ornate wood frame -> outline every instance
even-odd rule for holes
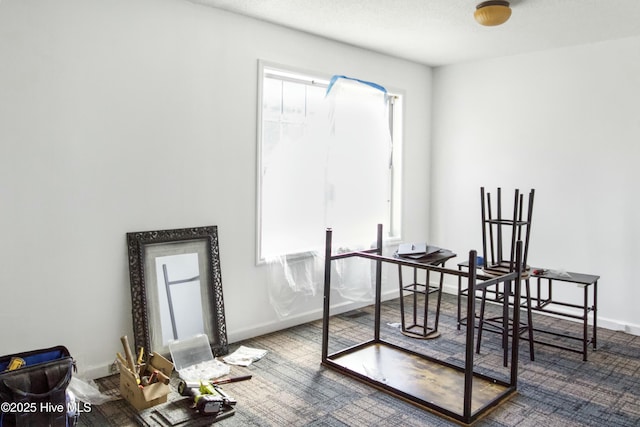
[[[193,244],[201,246],[206,259],[204,266],[205,271],[200,271],[204,278],[200,283],[203,295],[209,295],[206,301],[202,301],[203,322],[214,356],[228,354],[228,346],[220,265],[217,226],[205,226],[190,228],[126,233],[127,240],[131,289],[133,327],[136,352],[142,346],[146,352],[155,352],[167,355],[169,349],[154,337],[154,329],[160,330],[160,325],[155,325],[149,312],[157,309],[150,300],[151,287],[150,278],[155,272],[149,271],[150,260],[149,250],[163,251],[165,255],[171,255],[172,251],[183,245]]]

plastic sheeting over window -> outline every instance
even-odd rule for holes
[[[303,255],[281,256],[269,260],[269,301],[279,317],[285,317],[296,312],[297,304],[321,294],[324,282],[324,256],[317,252]],[[375,265],[369,260],[355,257],[337,260],[332,263],[332,289],[346,300],[360,302],[371,302],[375,292],[373,279]],[[357,250],[361,248],[347,250],[343,248],[341,251]]]
[[[265,173],[263,185],[281,185],[280,189],[293,197],[288,204],[262,207],[266,220],[276,215],[288,229],[271,237],[283,239],[281,248],[302,248],[303,253],[270,256],[268,260],[270,272],[269,293],[272,305],[280,316],[291,314],[300,300],[315,296],[321,292],[324,272],[323,248],[324,231],[328,226],[336,231],[334,246],[352,250],[372,247],[372,232],[379,223],[388,224],[390,213],[390,191],[391,141],[387,93],[383,86],[343,76],[335,76],[331,81],[311,129],[297,141],[291,140],[279,148],[290,151],[278,161],[293,161],[293,168],[302,172],[296,179],[290,168],[279,168],[277,164],[270,166],[269,177]],[[371,262],[359,259],[334,263],[332,286],[346,299],[358,301],[369,301],[373,295]],[[285,242],[290,236],[295,244]]]
[[[390,212],[390,190],[391,138],[389,128],[387,94],[384,88],[376,84],[348,78],[341,76],[333,79],[328,89],[326,99],[329,111],[329,130],[327,164],[327,196],[326,200],[327,216],[327,226],[336,230],[337,244],[350,247],[369,244],[372,238],[371,231],[376,229],[377,224],[388,224]]]

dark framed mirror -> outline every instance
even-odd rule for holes
[[[143,346],[145,353],[153,352],[168,356],[170,341],[188,338],[201,333],[208,336],[214,356],[228,354],[228,348],[218,241],[217,225],[191,228],[126,233],[127,238],[132,305],[133,328],[136,352]]]

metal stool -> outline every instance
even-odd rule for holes
[[[514,310],[524,308],[527,314],[525,322],[520,322],[517,328],[512,329],[522,336],[527,334],[529,345],[530,360],[534,361],[534,349],[533,330],[529,276],[530,268],[527,264],[527,259],[530,236],[534,196],[534,189],[530,191],[527,205],[527,216],[524,218],[524,198],[517,188],[515,191],[512,216],[508,217],[503,216],[502,209],[501,189],[497,188],[497,197],[495,210],[492,209],[491,196],[482,186],[481,191],[482,219],[482,231],[484,266],[484,272],[488,275],[497,276],[516,271],[516,241],[522,241],[522,253],[521,274],[525,287],[525,291],[521,298],[510,303],[509,296],[516,294],[512,288],[512,282],[505,283],[502,292],[496,288],[495,293],[495,301],[502,301],[503,297],[508,299],[503,306],[503,311],[500,316],[485,319],[485,309],[487,298],[487,289],[482,291],[476,347],[476,353],[480,352],[482,333],[485,326],[492,325],[493,331],[502,333],[503,348],[505,352],[504,364],[507,364],[507,347],[510,326],[512,321],[509,315],[509,306],[512,305]],[[522,282],[515,285],[521,286]]]

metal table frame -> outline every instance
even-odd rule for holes
[[[530,298],[532,311],[549,314],[563,318],[578,320],[582,322],[582,333],[580,337],[568,333],[532,327],[534,332],[564,338],[570,340],[576,340],[581,342],[581,347],[557,344],[540,338],[534,338],[535,343],[544,345],[576,353],[583,355],[583,361],[588,361],[588,346],[592,345],[593,350],[597,350],[597,309],[598,281],[601,276],[571,272],[562,274],[539,268],[532,268],[532,271],[539,270],[546,272],[538,275],[530,275],[529,280],[535,279],[535,295]],[[573,283],[584,289],[582,304],[571,303],[554,299],[554,284],[560,282]],[[462,288],[462,282],[458,280],[458,328],[467,320],[461,316],[462,296],[468,296],[467,288]],[[580,314],[574,314],[557,310],[557,307],[567,307],[579,310]],[[589,314],[593,312],[593,320],[590,338],[589,333]],[[493,302],[502,300],[503,296],[492,291],[494,295]],[[469,262],[458,263],[458,268],[469,268]],[[588,292],[591,288],[591,298]]]
[[[380,337],[382,263],[388,263],[407,266],[467,279],[469,289],[481,290],[499,283],[521,280],[519,267],[515,272],[482,281],[476,279],[476,251],[469,251],[469,264],[472,268],[465,272],[432,265],[420,265],[397,258],[382,256],[382,226],[378,225],[377,245],[375,249],[332,255],[332,229],[326,229],[325,264],[321,364],[425,409],[464,424],[471,424],[495,407],[516,393],[518,372],[518,333],[511,335],[511,363],[506,380],[497,374],[485,375],[474,371],[474,327],[475,298],[467,298],[467,314],[469,319],[474,319],[465,334],[465,354],[463,367],[427,355],[406,349],[385,341]],[[332,261],[350,257],[366,258],[375,262],[375,297],[373,338],[366,339],[359,344],[329,354],[331,275]],[[513,310],[514,323],[519,322],[519,310]],[[441,372],[442,383],[432,375],[435,371]],[[520,299],[520,288],[515,286],[515,298]],[[518,244],[518,260],[522,255],[522,245]],[[376,364],[367,369],[365,363]],[[375,372],[387,373],[381,376]],[[417,376],[414,372],[423,372]],[[454,388],[449,383],[456,383]]]

